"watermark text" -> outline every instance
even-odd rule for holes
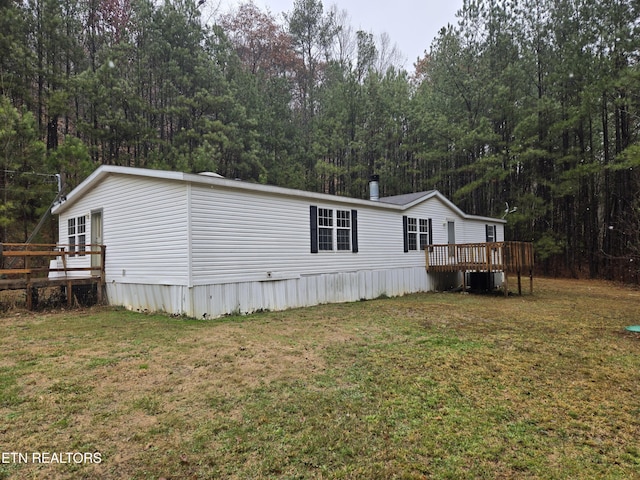
[[[102,461],[102,454],[99,452],[0,452],[0,464],[91,464],[100,464]]]

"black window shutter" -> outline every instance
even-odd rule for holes
[[[430,217],[428,220],[428,243],[429,245],[433,245],[433,241],[432,224],[432,220]]]
[[[409,252],[409,248],[408,227],[408,218],[407,216],[403,216],[403,231],[404,249],[404,253]]]
[[[310,206],[310,229],[311,249],[311,253],[318,253],[318,217],[317,206]]]
[[[351,212],[351,218],[352,252],[357,254],[358,250],[358,235],[357,214],[357,210],[353,209]]]

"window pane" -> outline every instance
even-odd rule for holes
[[[333,250],[333,228],[319,228],[318,235],[318,246],[319,250]]]
[[[491,225],[486,225],[486,241],[489,242],[495,242],[495,226]]]
[[[340,228],[350,228],[350,211],[337,210],[337,227]]]
[[[86,236],[84,235],[78,235],[78,247],[77,249],[79,256],[84,256],[84,252],[86,251]]]
[[[420,248],[420,250],[423,250],[427,248],[428,244],[428,235],[426,234],[421,233],[419,236]]]
[[[320,208],[318,211],[318,225],[322,227],[333,227],[333,210],[329,209]]]
[[[75,248],[75,236],[71,236],[69,237],[68,238],[68,242],[69,246],[68,247],[68,251],[71,252],[69,256],[74,256]]]
[[[409,218],[407,219],[407,223],[408,231],[411,232],[416,232],[417,230],[417,222],[416,218]]]
[[[409,233],[408,236],[408,244],[409,250],[417,250],[417,234],[415,233]]]
[[[83,216],[77,218],[77,233],[80,234],[84,234],[86,231],[86,218]]]
[[[75,235],[76,231],[76,222],[75,218],[71,218],[69,219],[68,220],[68,236]]]
[[[349,229],[338,229],[337,234],[337,249],[340,250],[345,251],[351,250],[350,239],[351,235]]]
[[[428,219],[419,219],[419,246],[420,250],[424,250],[428,246],[429,242],[428,235],[428,223],[429,225]]]

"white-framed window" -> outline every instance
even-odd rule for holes
[[[419,219],[419,246],[420,250],[425,250],[429,244],[429,219]]]
[[[75,239],[76,231],[76,218],[68,218],[68,250],[70,253],[69,257],[75,254],[76,249],[75,245],[76,245]]]
[[[418,218],[403,216],[404,242],[404,251],[406,252],[426,249],[431,243],[431,219]]]
[[[336,227],[336,240],[337,250],[342,251],[351,251],[351,212],[348,210],[336,210],[337,223]]]
[[[77,233],[77,248],[79,256],[84,256],[86,249],[86,216],[77,217],[76,227]]]
[[[407,221],[408,248],[410,251],[417,250],[418,243],[417,242],[417,219],[409,217]]]
[[[70,257],[75,256],[76,252],[80,256],[84,256],[86,249],[86,217],[84,216],[68,218],[68,230],[67,234],[68,240],[68,249]]]
[[[337,209],[312,206],[310,208],[311,219],[311,253],[317,253],[325,251],[337,251],[344,252],[349,251],[354,253],[358,253],[357,238],[357,210],[351,210]]]
[[[320,208],[318,211],[318,249],[321,251],[328,251],[333,250],[333,209]]]
[[[495,242],[497,241],[497,237],[496,226],[494,225],[486,225],[486,242],[488,243]]]

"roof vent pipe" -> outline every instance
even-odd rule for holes
[[[379,201],[379,175],[371,175],[369,184],[370,196],[370,200],[373,201]]]

